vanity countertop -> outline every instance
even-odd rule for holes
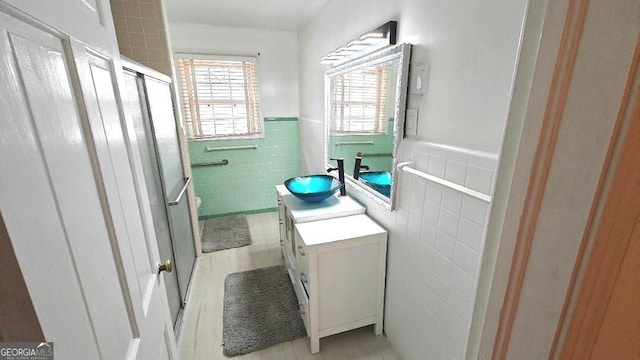
[[[365,237],[383,234],[387,235],[387,231],[366,215],[361,214],[352,216],[336,218],[326,220],[297,224],[295,226],[304,242],[306,246],[311,246],[335,242],[351,240]]]
[[[338,196],[337,194],[325,200],[318,203],[311,203],[305,202],[297,198],[288,191],[284,185],[276,185],[276,189],[282,198],[283,203],[290,213],[296,223],[316,221],[331,218],[349,216],[353,215],[364,214],[366,210],[362,205],[349,196]]]

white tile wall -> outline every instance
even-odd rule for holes
[[[324,119],[314,119],[303,117],[299,117],[298,122],[298,129],[300,152],[300,167],[301,174],[323,173],[326,169],[324,167],[326,163],[324,151],[324,137],[317,134],[324,134]]]
[[[490,193],[493,179],[493,171],[489,169],[484,168],[473,165],[469,165],[467,171],[467,176],[466,181],[464,185],[469,188],[476,190],[483,193]]]
[[[467,164],[463,162],[452,160],[447,160],[446,170],[445,175],[445,179],[460,185],[464,185],[466,179],[467,173]]]
[[[484,225],[486,221],[486,219],[488,212],[488,208],[487,203],[479,199],[470,196],[465,194],[463,198],[461,213],[464,217],[477,223],[477,224]]]
[[[428,166],[428,170],[427,172],[432,175],[442,178],[445,178],[446,163],[446,159],[436,156],[430,156],[429,159]]]
[[[391,213],[369,203],[367,199],[358,199],[367,206],[367,213],[390,231],[389,240],[385,321],[385,330],[398,347],[416,352],[403,355],[409,359],[463,359],[469,334],[488,217],[489,204],[460,192],[407,173],[399,173],[397,210]],[[405,141],[403,148],[405,158],[421,160],[413,165],[417,169],[487,194],[491,194],[497,162],[497,155],[430,143]],[[418,350],[415,344],[408,346],[410,341],[417,341],[421,344]]]

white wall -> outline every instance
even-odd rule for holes
[[[507,112],[521,25],[524,14],[525,0],[509,1],[433,1],[415,0],[383,1],[379,0],[369,1],[362,0],[342,1],[333,0],[299,33],[301,116],[310,119],[323,119],[322,97],[323,93],[323,74],[327,67],[318,63],[319,59],[330,51],[354,38],[360,34],[390,20],[399,20],[399,42],[408,42],[414,45],[412,62],[430,64],[431,69],[428,93],[421,97],[411,96],[409,106],[419,108],[419,139],[495,153],[499,151]]]
[[[482,187],[484,191],[491,191],[509,105],[526,0],[498,0],[490,2],[464,1],[402,0],[398,1],[332,0],[299,34],[299,49],[301,169],[307,172],[323,171],[325,164],[323,157],[323,75],[327,68],[319,64],[319,59],[330,51],[361,34],[390,20],[398,20],[400,41],[413,44],[412,64],[430,64],[430,78],[427,95],[409,97],[409,108],[419,108],[418,137],[402,144],[400,161],[416,159],[418,169],[472,187]],[[468,339],[479,268],[484,248],[488,205],[472,201],[458,193],[442,189],[411,175],[400,174],[398,210],[390,213],[365,198],[358,198],[365,204],[370,215],[390,231],[389,242],[385,320],[385,332],[400,355],[407,359],[464,359]]]
[[[169,23],[169,34],[174,52],[182,52],[197,51],[215,54],[236,55],[245,55],[251,53],[260,53],[258,59],[259,71],[262,87],[261,101],[263,117],[295,117],[299,116],[298,105],[298,69],[297,56],[298,52],[297,33],[289,31],[278,31],[259,29],[239,28],[180,23]]]

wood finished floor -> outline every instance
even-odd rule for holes
[[[280,252],[278,221],[278,214],[274,212],[247,216],[252,238],[252,245],[240,248],[225,250],[203,255],[197,261],[192,280],[189,298],[184,313],[178,345],[180,360],[229,359],[222,354],[223,308],[224,278],[231,273],[283,264]],[[278,344],[267,349],[241,356],[232,359],[270,359],[275,360],[324,359],[328,360],[351,359],[399,359],[385,337],[374,335],[372,326],[370,326],[320,339],[321,352],[312,356],[309,349],[309,341],[307,337]]]

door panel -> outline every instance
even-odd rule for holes
[[[148,235],[144,233],[140,214],[135,203],[136,194],[131,182],[132,175],[125,146],[110,146],[97,158],[102,162],[106,163],[105,168],[113,167],[113,179],[117,187],[114,191],[114,196],[120,196],[120,202],[129,202],[130,206],[124,216],[126,235],[129,239],[142,239],[146,241],[129,241],[129,250],[132,254],[132,258],[137,276],[134,282],[138,288],[138,292],[142,299],[150,295],[145,292],[153,290],[152,284],[155,278],[154,260]],[[104,124],[104,135],[107,143],[116,144],[124,142],[123,136],[119,122],[119,115],[108,62],[92,54],[88,54],[89,63],[92,79],[93,90],[97,107],[93,116],[93,128],[98,130],[99,123]],[[115,174],[121,175],[117,178]]]
[[[38,21],[64,34],[71,35],[74,39],[86,44],[90,44],[93,48],[105,53],[111,53],[117,49],[117,43],[109,2],[102,0],[60,0],[38,1],[10,0],[3,0],[1,5],[7,4],[14,9],[19,9],[20,13],[28,14],[32,18],[38,19]]]
[[[175,200],[185,184],[182,162],[171,98],[170,85],[145,76],[145,84],[149,108],[153,122],[153,127],[165,192],[165,198],[169,201]],[[180,292],[182,301],[186,303],[186,296],[195,258],[194,237],[191,222],[187,197],[185,192],[178,204],[168,208],[173,244],[173,249]]]
[[[97,184],[71,87],[70,78],[61,40],[0,13],[0,23],[4,25],[1,50],[2,75],[3,122],[1,167],[0,208],[5,218],[8,231],[32,298],[46,297],[49,301],[33,301],[45,336],[56,343],[57,354],[76,354],[92,358],[123,358],[128,350],[132,333],[117,276],[108,221],[104,216]],[[64,298],[51,295],[65,293]],[[54,324],[68,324],[64,328]],[[72,343],[61,339],[75,339]],[[114,294],[112,298],[103,295]],[[75,311],[62,311],[71,308]]]
[[[171,339],[173,336],[173,330],[169,328],[165,329],[164,345],[161,350],[161,353],[158,359],[163,360],[170,360],[174,359],[174,356],[172,356],[171,347]]]

